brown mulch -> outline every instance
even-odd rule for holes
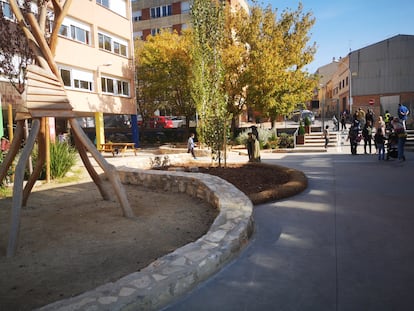
[[[217,176],[229,182],[249,197],[254,204],[259,204],[273,201],[291,196],[304,190],[307,186],[307,178],[302,172],[292,169],[280,166],[261,163],[249,163],[247,164],[229,164],[225,167],[198,166],[199,172]]]

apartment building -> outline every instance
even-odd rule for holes
[[[134,75],[134,47],[132,35],[131,13],[131,0],[73,0],[68,12],[60,29],[58,42],[55,57],[70,102],[79,116],[88,117],[95,117],[96,113],[105,114],[136,114]],[[0,91],[7,88],[6,94],[2,94],[2,108],[7,109],[7,104],[12,104],[14,109],[21,102],[15,93],[8,87],[1,87]],[[7,9],[7,0],[0,0],[3,6]],[[56,125],[64,127],[61,123]]]
[[[87,115],[93,112],[98,112],[114,114],[136,114],[134,94],[134,65],[133,60],[134,48],[131,30],[131,5],[130,0],[96,0],[92,1],[74,0],[61,27],[56,53],[55,60],[58,66],[70,100],[74,110]]]
[[[149,35],[155,35],[162,29],[169,29],[172,31],[176,31],[179,33],[188,27],[190,22],[190,16],[191,0],[182,1],[166,0],[134,0],[132,3],[133,32],[134,38],[139,38],[143,40]],[[232,8],[248,10],[248,5],[246,0],[225,0],[230,4]]]

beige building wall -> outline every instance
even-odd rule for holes
[[[66,19],[67,23],[84,27],[89,30],[89,43],[85,44],[64,36],[60,35],[58,41],[55,58],[58,67],[70,71],[77,71],[82,79],[92,79],[91,90],[78,89],[71,86],[65,88],[75,111],[79,112],[79,115],[92,116],[94,112],[98,112],[118,114],[136,114],[134,75],[134,46],[132,36],[131,11],[131,0],[125,0],[126,8],[126,15],[122,16],[107,8],[96,3],[97,1],[73,0]],[[101,76],[118,81],[127,82],[129,86],[129,95],[108,94],[101,90]],[[125,56],[103,49],[99,47],[98,33],[104,34],[126,45],[127,55]],[[83,77],[82,72],[87,78]]]

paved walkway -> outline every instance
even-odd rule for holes
[[[262,154],[263,162],[296,168],[306,173],[309,179],[309,187],[302,194],[273,203],[256,206],[254,212],[256,230],[248,247],[231,263],[209,280],[201,284],[189,294],[164,309],[164,311],[187,310],[315,310],[320,311],[345,310],[360,311],[375,310],[414,310],[414,211],[413,197],[414,189],[414,153],[406,153],[407,161],[378,161],[375,155],[364,155],[350,156],[348,146],[343,150],[333,149],[326,153],[302,154]]]

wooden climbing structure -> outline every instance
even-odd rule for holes
[[[71,0],[57,0],[45,1],[38,11],[49,10],[53,7],[54,15],[54,29],[46,41],[44,28],[33,13],[20,8],[17,0],[10,0],[9,3],[19,25],[23,31],[35,56],[35,64],[28,66],[27,71],[26,100],[25,105],[16,111],[16,130],[9,150],[0,168],[0,180],[3,180],[20,150],[21,143],[24,138],[24,121],[31,118],[31,131],[25,142],[16,165],[13,190],[11,225],[7,250],[7,257],[14,256],[16,251],[20,224],[20,218],[21,208],[26,205],[29,196],[46,160],[46,134],[47,136],[45,117],[51,117],[66,118],[70,124],[76,147],[83,162],[92,179],[97,186],[104,200],[109,200],[111,196],[100,177],[93,167],[87,154],[88,151],[100,166],[109,180],[126,217],[134,216],[126,195],[125,191],[114,166],[109,164],[86,135],[76,120],[76,115],[63,87],[63,83],[53,56],[56,48],[58,31],[71,3]],[[38,146],[38,158],[33,170],[24,188],[23,186],[25,168],[36,142]]]

